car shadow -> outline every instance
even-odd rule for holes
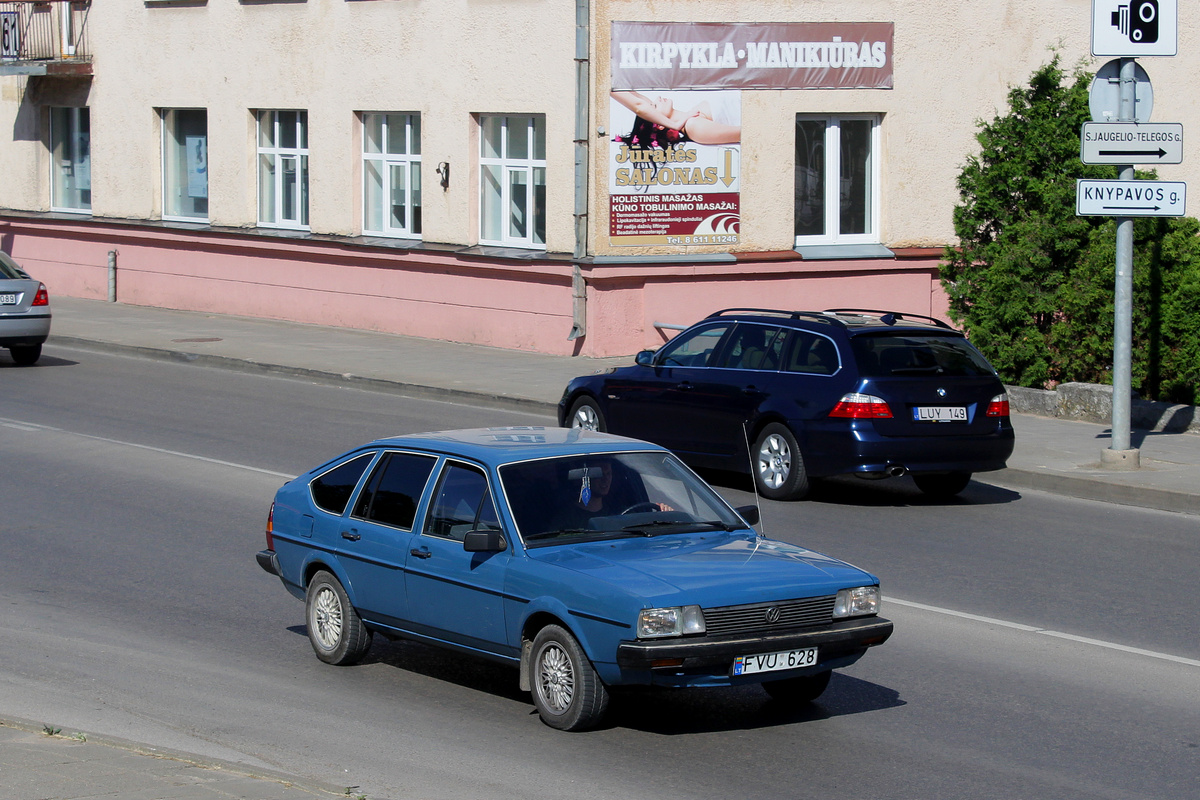
[[[674,689],[651,687],[620,687],[613,690],[610,708],[601,729],[626,728],[665,735],[723,732],[778,726],[894,708],[906,704],[895,690],[835,672],[826,691],[813,703],[797,706],[773,700],[759,685],[724,688]],[[511,667],[477,658],[464,657],[447,650],[408,640],[390,640],[378,635],[360,665],[381,664],[517,702],[533,705],[528,692],[519,690],[516,671]],[[288,631],[305,637],[305,625],[289,626]]]
[[[809,502],[866,507],[904,507],[986,505],[1010,503],[1022,498],[1019,492],[988,484],[984,475],[978,480],[973,479],[960,495],[948,498],[935,498],[921,492],[909,476],[873,481],[846,475],[812,480],[808,494],[799,503]],[[715,486],[747,493],[753,495],[755,491],[752,478],[745,474],[707,469],[697,471],[706,481]],[[790,501],[773,501],[765,499],[761,502],[786,504]]]
[[[906,706],[896,690],[835,672],[826,691],[814,702],[797,705],[774,700],[758,685],[725,688],[676,690],[659,688],[631,687],[614,691],[605,727],[621,727],[662,735],[677,735],[715,733],[782,726]]]
[[[75,366],[80,363],[77,361],[51,356],[44,354],[40,357],[36,363],[32,365],[19,365],[7,356],[7,350],[0,357],[0,369],[33,369],[47,367]]]

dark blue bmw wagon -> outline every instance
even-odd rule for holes
[[[1007,394],[994,369],[962,333],[935,319],[892,312],[836,309],[819,312],[729,309],[711,314],[654,351],[638,352],[634,364],[571,380],[557,408],[560,424],[632,436],[666,446],[693,466],[752,473],[760,494],[773,499],[797,499],[807,494],[810,478],[847,474],[873,479],[910,474],[923,493],[948,498],[965,489],[973,473],[1002,469],[1015,446]]]

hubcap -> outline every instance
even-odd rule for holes
[[[758,471],[763,484],[773,489],[782,486],[789,476],[791,469],[791,453],[787,443],[780,435],[772,434],[765,439],[758,454]]]
[[[324,649],[334,649],[340,640],[343,626],[342,607],[334,591],[328,587],[320,589],[315,599],[312,617],[316,638]]]
[[[584,405],[577,410],[572,423],[572,427],[575,428],[596,431],[599,427],[597,414],[594,408],[589,405]]]
[[[538,691],[545,705],[556,714],[564,713],[570,706],[575,690],[573,668],[568,654],[557,643],[551,643],[544,648],[539,661],[538,676]]]

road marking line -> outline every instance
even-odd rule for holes
[[[100,442],[125,446],[162,454],[180,457],[212,464],[240,469],[290,480],[296,476],[279,472],[217,459],[130,442],[76,432],[50,426],[22,422],[0,418],[0,424],[9,427],[31,432],[44,431],[56,432]]]
[[[1129,646],[1003,620],[961,612],[911,601],[901,600],[888,595],[886,602],[931,612],[1008,628],[1030,633],[1038,634],[1132,654],[1163,660],[1186,665],[1200,667],[1200,660],[1193,659]]]

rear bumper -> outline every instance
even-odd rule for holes
[[[274,550],[263,550],[256,553],[256,561],[262,569],[272,575],[281,576],[280,573],[277,555]]]
[[[839,430],[827,428],[806,431],[801,444],[810,476],[824,476],[842,474],[874,475],[898,466],[911,473],[962,472],[974,473],[1003,469],[1014,448],[1015,436],[1011,426],[998,426],[989,433],[954,435],[889,437],[877,434],[870,422]]]
[[[51,316],[50,312],[34,314],[25,313],[15,314],[6,314],[0,311],[0,347],[6,347],[41,344],[45,342],[50,332]]]

